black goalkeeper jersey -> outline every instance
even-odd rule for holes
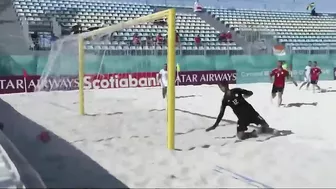
[[[239,119],[241,119],[242,116],[249,116],[246,114],[252,114],[256,113],[255,109],[253,108],[251,104],[248,103],[245,99],[245,97],[253,95],[253,93],[254,92],[239,88],[235,88],[230,90],[230,93],[226,93],[223,98],[222,103],[222,109],[225,109],[227,105],[228,106],[231,107],[233,111],[238,118]]]

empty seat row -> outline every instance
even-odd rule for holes
[[[260,31],[264,35],[271,35],[281,43],[293,47],[297,47],[298,49],[311,47],[303,44],[316,44],[315,50],[321,48],[325,48],[324,45],[336,43],[336,21],[335,17],[328,15],[312,16],[308,13],[272,11],[235,10],[229,10],[212,8],[214,9],[208,9],[208,13],[212,15],[216,19],[228,25],[236,30],[239,30],[248,32]],[[249,33],[244,34],[249,35]]]
[[[75,1],[65,0],[60,1],[46,0],[31,0],[29,1],[15,0],[14,3],[17,13],[21,20],[27,20],[30,25],[39,26],[46,26],[51,24],[51,18],[54,18],[65,27],[69,27],[75,24],[80,23],[83,28],[107,26],[110,24],[114,24],[149,14],[153,13],[155,11],[148,6],[143,5],[118,4],[111,2],[99,2],[84,0]],[[195,46],[194,37],[199,34],[205,49],[220,50],[226,49],[233,50],[242,51],[242,47],[237,47],[236,43],[224,43],[225,48],[218,40],[218,35],[220,32],[216,30],[194,13],[177,13],[176,18],[176,29],[180,36],[180,44],[182,49],[194,50],[192,46]],[[167,31],[167,26],[154,25],[153,23],[145,23],[143,24],[136,25],[128,29],[120,30],[112,34],[112,43],[108,44],[101,42],[93,44],[89,41],[87,45],[88,47],[110,49],[112,48],[117,50],[131,48],[127,47],[131,43],[133,34],[138,33],[142,40],[145,40],[146,36],[155,36],[159,33],[166,35]],[[45,39],[42,43],[46,43]]]
[[[226,14],[220,14],[212,13],[212,15],[216,15],[218,17],[223,17],[236,18],[247,17],[257,19],[265,19],[265,16],[271,20],[281,20],[281,18],[284,18],[289,21],[300,21],[298,20],[307,21],[319,21],[330,22],[334,20],[331,18],[326,18],[322,17],[319,19],[315,18],[311,18],[307,17],[308,18],[292,17],[282,17],[278,16],[262,15],[240,15],[232,14],[234,15]]]
[[[323,29],[336,30],[336,26],[330,25],[323,25],[315,24],[317,25],[301,24],[277,24],[269,23],[271,24],[264,23],[258,22],[260,23],[246,22],[232,21],[228,21],[224,23],[226,24],[233,25],[241,25],[253,27],[257,26],[258,27],[267,26],[267,28],[275,28],[279,27],[284,28],[298,28],[313,29],[311,30],[318,29]]]
[[[306,43],[304,42],[309,43],[318,43],[322,42],[327,43],[335,43],[336,41],[336,39],[294,39],[289,38],[285,39],[280,39],[278,40],[282,43]]]
[[[107,41],[88,41],[84,44],[89,45],[106,45],[110,46],[121,45],[128,45],[131,44],[126,41],[126,40],[124,41],[111,41],[113,42]],[[204,44],[206,46],[222,46],[233,47],[237,45],[234,43],[227,43],[221,42],[215,41],[217,42],[206,42],[201,44]],[[185,46],[193,46],[195,45],[194,42],[182,42],[178,45]]]
[[[59,14],[72,15],[76,15],[78,11],[79,12],[83,12],[92,13],[99,15],[101,14],[115,12],[113,13],[122,14],[132,13],[137,14],[149,14],[153,12],[151,11],[142,10],[129,12],[127,11],[111,11],[107,10],[89,9],[78,9],[75,11],[69,11],[69,9],[60,9],[53,7],[44,7],[26,6],[21,6],[20,10],[18,11],[23,12],[28,12],[37,13],[41,13],[41,9],[43,11],[51,10],[49,11],[58,11]]]
[[[311,47],[305,46],[301,46],[303,47],[292,47],[291,50],[295,52],[295,51],[306,50],[310,51],[311,50],[323,50],[325,51],[336,50],[336,47],[329,46],[327,47],[328,46],[324,47],[317,47],[313,46]]]
[[[305,36],[323,36],[321,35],[326,36],[334,36],[332,37],[336,36],[336,33],[332,33],[320,32],[294,32],[296,33],[292,32],[278,32],[275,34],[282,35],[286,35],[291,36],[293,35],[302,36],[300,35]]]
[[[219,40],[216,38],[203,38],[201,39],[203,43],[208,43],[206,44],[210,45],[212,44],[208,42],[215,42]],[[188,41],[190,42],[194,42],[194,38],[180,38],[181,44],[182,45],[186,45],[186,43],[183,43]],[[122,37],[122,39],[120,40],[125,41],[132,41],[133,38],[131,37]],[[144,41],[147,39],[145,37],[141,37],[141,40]],[[217,44],[217,43],[213,45],[219,45],[219,43]]]
[[[305,12],[292,12],[274,11],[265,11],[249,10],[235,9],[237,10],[219,9],[207,8],[208,12],[212,12],[216,14],[227,14],[234,15],[232,14],[243,15],[263,15],[272,16],[287,17],[304,18],[308,18],[311,16]],[[326,14],[318,15],[320,16],[311,17],[311,19],[328,18],[333,18],[333,16],[330,16]]]
[[[89,10],[99,10],[99,11],[103,10],[123,12],[128,11],[144,11],[148,12],[151,10],[148,8],[130,8],[129,10],[124,8],[116,7],[104,7],[86,6],[80,6],[72,5],[64,6],[60,6],[57,4],[49,4],[41,3],[43,4],[37,3],[25,3],[19,2],[14,4],[16,8],[29,8],[33,7],[36,9],[55,9],[60,10],[77,9],[82,10],[80,9]]]
[[[309,27],[300,26],[284,26],[264,25],[260,25],[242,24],[234,24],[229,26],[236,28],[238,28],[243,27],[241,28],[246,28],[246,29],[250,27],[250,28],[259,29],[266,29],[276,31],[305,31],[310,32],[314,31],[319,32],[335,32],[335,30],[330,28]]]
[[[157,36],[155,35],[159,33],[163,34],[166,34],[167,32],[167,30],[164,30],[152,32],[134,32],[137,30],[131,30],[129,31],[121,31],[113,32],[112,36],[132,36],[136,33],[138,33],[139,36]],[[178,32],[180,37],[195,37],[197,35],[201,36],[199,37],[216,38],[217,36],[219,36],[213,33],[212,34],[200,33],[195,32],[193,33],[184,33]]]
[[[321,36],[323,35],[319,36],[308,36],[300,35],[302,36],[296,35],[275,35],[274,37],[278,38],[279,39],[321,39],[323,40],[336,39],[336,36]]]
[[[87,46],[99,46],[100,48],[107,49],[118,49],[119,46],[122,46],[125,50],[128,47],[123,47],[124,46],[128,46],[131,44],[130,41],[133,38],[128,38],[130,39],[125,39],[121,41],[117,41],[113,40],[112,42],[110,41],[86,41],[85,44]],[[227,43],[210,40],[211,41],[206,41],[206,38],[203,42],[202,40],[201,46],[208,47],[214,49],[217,47],[221,47],[221,49],[225,49],[236,50],[238,49],[237,48],[232,48],[236,46],[236,44],[234,43]],[[39,39],[39,45],[41,49],[50,48],[51,46],[51,38],[50,33],[46,32],[39,32],[38,34],[40,38]],[[193,40],[192,40],[188,42],[183,42],[179,43],[181,47],[186,46],[186,47],[195,46]],[[240,50],[242,49],[238,48]],[[148,43],[143,43],[146,44]],[[153,46],[155,45],[150,45]]]
[[[302,46],[309,47],[317,46],[320,47],[328,47],[332,46],[336,47],[336,43],[323,43],[319,42],[313,43],[299,43],[301,42],[296,43],[292,43],[288,42],[290,43],[286,43],[286,46],[291,46],[304,47]]]
[[[311,33],[309,32],[322,33],[334,33],[334,30],[326,29],[316,29],[314,30],[299,28],[292,29],[288,28],[275,28],[277,29],[273,29],[272,31],[281,32],[290,32],[293,36],[293,33],[307,32]]]
[[[250,22],[258,22],[265,23],[282,24],[311,24],[311,21],[297,20],[282,20],[267,18],[261,18],[243,17],[234,18],[230,17],[225,17],[225,20],[230,21]],[[335,19],[334,21],[314,21],[314,23],[319,24],[334,24],[336,23]]]
[[[103,6],[111,6],[129,8],[135,7],[146,8],[150,8],[150,6],[149,5],[133,3],[114,2],[110,1],[71,1],[72,0],[67,1],[49,0],[15,0],[15,2],[25,3],[28,2],[28,3],[31,2],[47,3],[51,3],[55,4],[59,3],[63,5],[71,4],[72,5],[86,5]]]
[[[85,45],[85,49],[88,50],[138,50],[154,50],[154,49],[158,50],[162,49],[163,50],[167,50],[167,47],[165,46],[127,46],[129,45],[122,46],[118,46],[100,45]],[[240,51],[244,50],[240,47],[230,46],[199,46],[199,47],[192,45],[194,46],[181,46],[181,49],[184,50],[202,50],[200,49],[209,50],[229,50]],[[177,49],[179,48],[177,47],[176,47]]]

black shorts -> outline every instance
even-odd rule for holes
[[[167,93],[167,87],[162,87],[162,93],[163,97],[165,97]]]
[[[284,87],[278,87],[273,85],[271,93],[274,94],[280,92],[278,93],[283,93],[284,89]]]
[[[318,80],[311,80],[311,84],[317,84],[318,82]]]
[[[266,123],[266,121],[257,113],[253,114],[247,114],[246,117],[243,117],[238,120],[238,123],[237,132],[245,131],[248,130],[248,126],[251,124],[262,125]]]

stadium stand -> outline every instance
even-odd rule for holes
[[[327,50],[336,50],[336,35],[335,31],[336,27],[335,25],[336,21],[335,17],[327,14],[320,14],[317,16],[312,16],[306,12],[292,12],[270,11],[244,10],[207,8],[207,10],[213,17],[226,25],[238,31],[246,32],[257,31],[261,32],[265,35],[271,35],[278,43],[286,45],[286,48],[290,48],[292,53],[303,53],[306,51],[314,51],[309,54],[322,52],[323,53]]]
[[[250,54],[247,48],[251,48],[253,43],[260,42],[268,49],[280,44],[284,45],[289,53],[304,53],[315,54],[335,51],[336,43],[336,34],[334,33],[336,20],[333,15],[325,14],[319,14],[316,16],[312,16],[307,12],[295,12],[248,10],[244,9],[221,9],[210,7],[205,7],[207,12],[226,27],[235,30],[246,42],[239,42],[238,39],[233,42],[223,42],[218,40],[218,36],[223,30],[219,27],[214,27],[213,23],[203,19],[202,13],[185,13],[178,11],[176,23],[177,27],[177,31],[180,37],[179,44],[177,48],[182,54],[204,54],[203,51],[210,52],[209,54]],[[30,32],[36,32],[31,36],[39,36],[34,41],[40,51],[50,49],[51,44],[52,22],[53,19],[66,30],[78,23],[85,30],[90,28],[106,26],[134,18],[153,13],[157,7],[164,7],[164,5],[148,5],[144,3],[121,3],[109,1],[71,0],[64,0],[60,1],[50,0],[14,0],[13,3],[18,16],[22,22],[26,21],[29,25]],[[152,36],[155,42],[155,36],[159,33],[165,35],[166,31],[166,26],[150,23],[136,26],[132,28],[114,32],[110,38],[104,42],[94,43],[87,41],[85,49],[91,50],[103,49],[115,53],[127,54],[132,51],[149,51],[165,49],[166,45],[151,45],[145,42]],[[141,42],[138,46],[132,43],[134,33],[137,33]],[[195,37],[199,34],[201,39],[202,45],[195,45]],[[261,53],[269,53],[269,50]],[[258,33],[257,37],[253,36]]]
[[[100,27],[117,23],[134,18],[153,13],[154,11],[153,7],[143,4],[122,3],[112,2],[76,1],[69,0],[67,1],[41,0],[15,0],[14,4],[17,14],[21,20],[27,20],[30,28],[44,28],[51,24],[52,17],[55,17],[59,24],[67,28],[79,23],[84,30],[94,27]],[[230,51],[239,51],[242,52],[242,48],[237,46],[234,42],[230,43],[222,42],[218,42],[218,36],[220,32],[216,30],[195,14],[191,13],[178,13],[176,22],[177,31],[180,36],[180,43],[177,47],[189,54],[193,54],[193,50],[203,50],[215,51],[219,54],[227,53]],[[166,48],[166,46],[154,46],[142,45],[136,46],[130,45],[132,40],[132,36],[136,33],[141,37],[141,41],[145,41],[148,36],[155,36],[159,33],[164,35],[167,31],[165,26],[156,25],[152,23],[150,24],[142,24],[125,30],[112,33],[112,40],[103,42],[98,44],[94,44],[87,42],[86,49],[101,49],[113,51],[130,50],[148,50]],[[41,31],[34,29],[38,34],[38,40],[42,50],[50,48],[50,43],[48,43],[50,36],[50,31]],[[194,39],[199,33],[203,45],[199,46],[194,46]],[[234,54],[239,54],[239,52],[235,52]]]

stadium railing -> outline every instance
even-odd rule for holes
[[[286,51],[290,54],[303,54],[312,55],[317,54],[321,55],[336,54],[336,45],[331,43],[321,44],[313,44],[315,45],[310,44],[306,43],[308,44],[302,44],[299,46],[295,46],[295,44],[286,44]]]

